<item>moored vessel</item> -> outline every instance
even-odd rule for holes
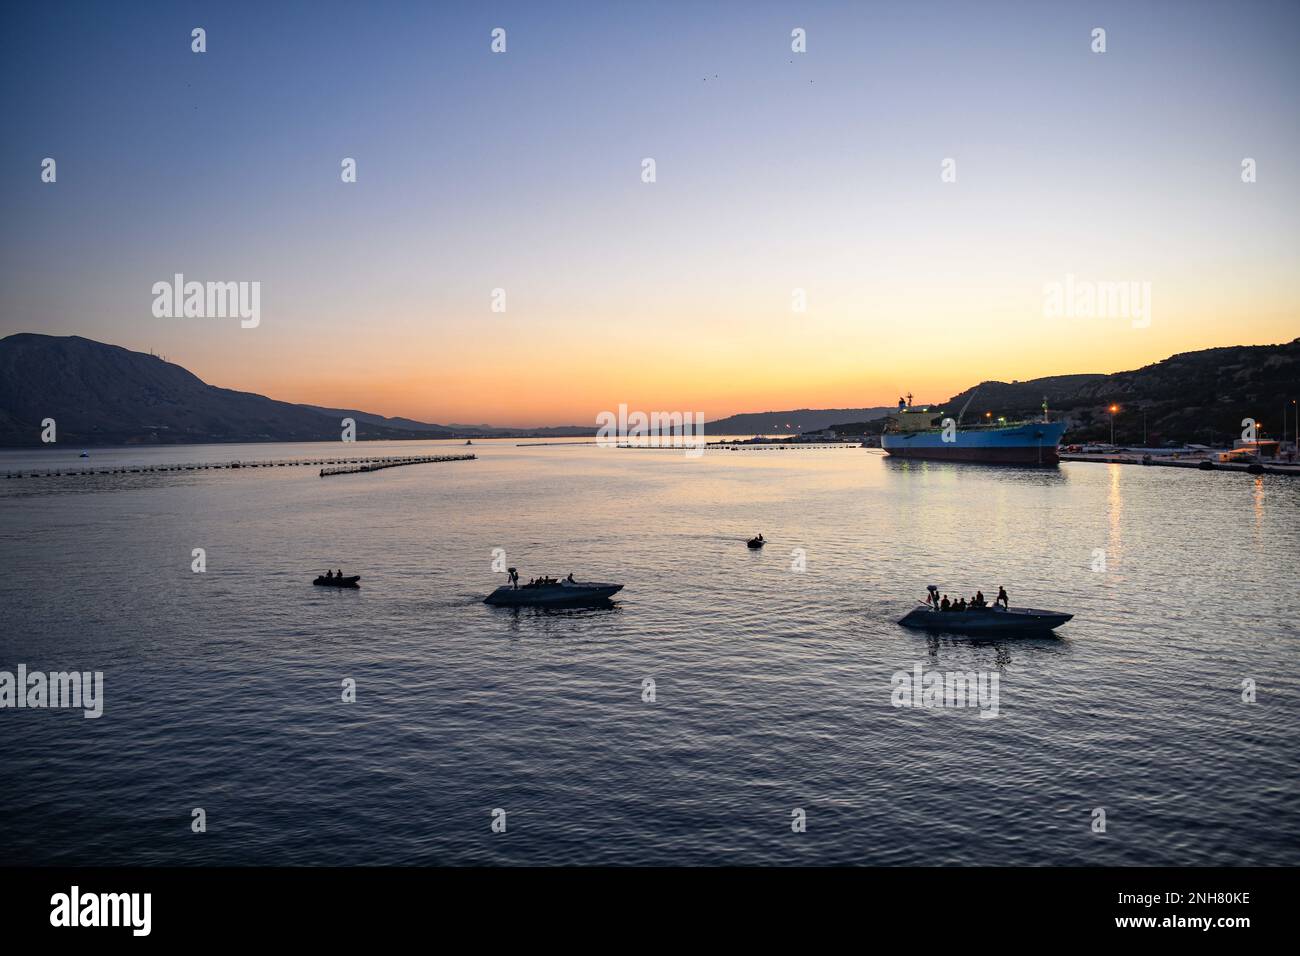
[[[960,414],[956,419],[945,418],[942,410],[913,407],[910,395],[899,399],[898,411],[892,416],[881,438],[881,447],[889,455],[901,458],[1028,465],[1056,465],[1059,461],[1058,446],[1068,424],[1048,420],[1045,400],[1043,419],[1034,421],[1004,422],[962,426]]]

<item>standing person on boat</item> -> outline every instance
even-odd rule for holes
[[[513,589],[518,589],[519,576],[516,568],[512,567],[508,569],[508,580]]]
[[[998,594],[994,602],[995,606],[1000,603],[1003,605],[1004,609],[1009,609],[1009,600],[1008,595],[1004,587],[999,586]]]

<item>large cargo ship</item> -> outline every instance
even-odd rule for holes
[[[912,407],[910,395],[900,400],[897,413],[892,416],[882,436],[881,446],[891,456],[920,459],[1029,465],[1054,465],[1059,462],[1058,445],[1067,426],[1065,422],[1051,422],[1047,417],[1045,402],[1043,420],[1007,422],[961,426],[958,419],[945,418],[942,411]]]

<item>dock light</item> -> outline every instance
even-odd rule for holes
[[[991,410],[990,412],[986,412],[985,415],[987,419],[991,419],[992,415]]]
[[[1115,414],[1119,411],[1119,407],[1117,404],[1113,404],[1108,408],[1111,415],[1111,442],[1112,448],[1115,444],[1115,435],[1114,431],[1115,421]]]

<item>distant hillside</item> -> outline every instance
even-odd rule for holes
[[[334,412],[277,401],[259,395],[210,386],[183,368],[153,356],[75,336],[61,337],[20,332],[0,340],[0,446],[40,445],[41,421],[47,417],[55,419],[58,440],[71,445],[338,440],[342,416],[356,418],[358,439],[388,439],[452,437],[452,432],[435,425],[411,422],[409,427],[392,427],[379,417],[341,410]]]
[[[1111,404],[1120,407],[1114,418],[1116,443],[1134,445],[1142,442],[1144,414],[1147,444],[1154,445],[1170,441],[1226,445],[1241,434],[1244,417],[1263,422],[1269,437],[1280,437],[1284,405],[1291,417],[1295,414],[1291,401],[1300,395],[1300,338],[1281,345],[1225,347],[1179,354],[1140,369],[1104,375],[1092,374],[1056,376],[1011,383],[989,381],[964,391],[944,402],[932,405],[955,417],[970,400],[963,421],[983,420],[986,414],[1013,419],[1038,415],[1045,395],[1053,415],[1070,421],[1066,442],[1110,441]],[[878,433],[884,420],[845,422],[835,426],[837,431]],[[1294,423],[1287,432],[1294,437]]]
[[[715,421],[706,423],[706,432],[713,435],[744,435],[801,433],[807,431],[818,431],[834,424],[852,419],[864,419],[876,418],[889,412],[891,408],[880,407],[872,408],[811,410],[805,409],[737,414]]]
[[[341,418],[355,418],[360,441],[498,436],[592,436],[594,425],[525,429],[440,425],[364,412],[281,402],[260,395],[210,386],[183,368],[150,355],[82,338],[19,333],[0,340],[0,446],[39,445],[42,419],[56,420],[59,440],[73,445],[338,440]],[[1111,402],[1121,406],[1115,418],[1117,443],[1140,443],[1145,413],[1148,444],[1172,440],[1224,445],[1240,434],[1243,417],[1264,422],[1266,435],[1279,436],[1282,412],[1300,392],[1300,338],[1283,345],[1227,347],[1180,354],[1141,369],[1106,375],[1089,374],[1056,376],[1014,383],[985,382],[935,406],[956,417],[970,399],[964,420],[973,421],[991,415],[1017,419],[1038,414],[1045,395],[1054,414],[1070,420],[1067,442],[1109,439]],[[804,433],[831,427],[844,434],[878,433],[890,406],[874,408],[776,411],[735,415],[706,424],[711,435]]]
[[[1073,441],[1108,439],[1110,418],[1106,410],[1112,402],[1121,408],[1116,417],[1116,442],[1133,445],[1142,439],[1142,418],[1145,411],[1148,443],[1174,440],[1226,445],[1240,436],[1244,417],[1262,422],[1268,437],[1281,437],[1283,406],[1294,416],[1293,399],[1300,398],[1300,338],[1282,345],[1226,347],[1179,354],[1141,369],[1112,374],[1102,381],[1087,383],[1058,404],[1074,424],[1066,439]],[[1294,439],[1294,423],[1287,432]]]
[[[1040,410],[1045,396],[1051,407],[1056,407],[1064,400],[1080,391],[1084,387],[1105,381],[1109,377],[1103,374],[1074,374],[1047,377],[1009,383],[994,381],[983,382],[954,396],[943,404],[944,408],[957,413],[973,398],[967,410],[967,417],[996,409]],[[1004,411],[996,411],[996,415],[1003,415]]]
[[[500,427],[487,424],[470,425],[458,424],[436,425],[400,417],[387,417],[359,411],[305,405],[298,406],[325,414],[335,421],[348,415],[358,422],[395,430],[419,433],[417,437],[434,438],[446,437],[448,432],[460,437],[582,437],[595,435],[596,425],[576,426],[572,425],[525,428]]]

